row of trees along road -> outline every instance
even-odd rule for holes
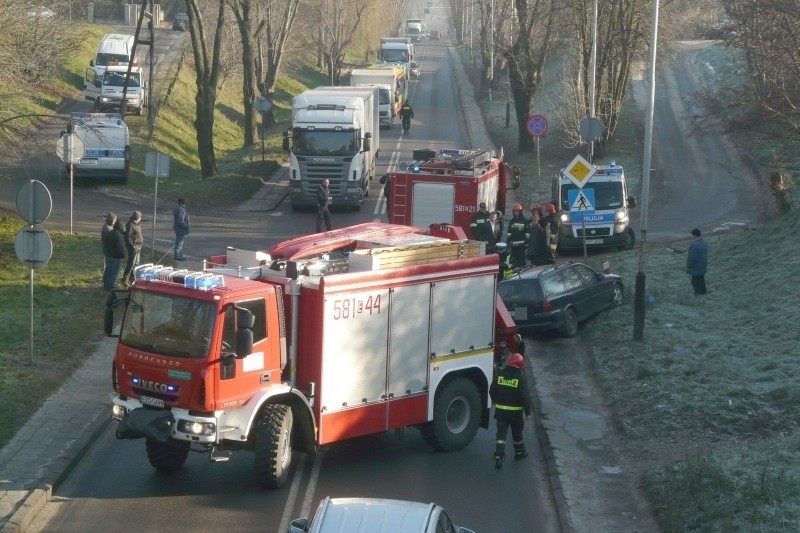
[[[230,59],[236,56],[243,85],[244,146],[253,146],[256,137],[257,118],[252,106],[258,96],[272,100],[284,57],[301,48],[312,46],[318,51],[318,67],[326,69],[331,84],[338,84],[348,48],[359,39],[361,49],[367,49],[382,36],[395,32],[409,0],[304,0],[300,10],[301,0],[184,0],[189,18],[189,30],[195,67],[197,72],[196,128],[202,177],[217,176],[213,134],[216,91],[223,79],[237,70]],[[267,124],[275,123],[273,117],[268,113]],[[234,29],[239,38],[234,38]]]
[[[525,127],[527,119],[534,111],[534,104],[546,71],[560,77],[557,113],[568,143],[573,147],[580,142],[578,131],[579,122],[590,115],[593,10],[596,3],[598,11],[595,98],[595,115],[604,125],[604,133],[597,146],[600,151],[613,136],[636,68],[649,58],[653,0],[476,0],[472,3],[448,0],[455,21],[476,20],[481,62],[481,94],[498,90],[500,82],[510,83],[517,125],[519,152],[532,151],[535,146]],[[669,60],[673,40],[682,32],[692,31],[710,12],[720,12],[718,0],[663,0],[659,26],[659,57],[664,61]],[[455,23],[456,40],[464,44],[469,29],[462,23]]]

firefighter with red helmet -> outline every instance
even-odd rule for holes
[[[556,256],[559,230],[559,225],[556,206],[552,203],[545,204],[545,215],[542,221],[542,226],[547,228],[549,253],[552,259]]]
[[[528,455],[523,439],[524,420],[529,418],[531,413],[531,401],[524,373],[524,357],[518,353],[513,353],[507,359],[505,365],[500,371],[490,387],[490,396],[495,406],[495,412],[494,416],[497,425],[496,440],[496,448],[494,454],[495,468],[501,468],[504,462],[507,432],[510,426],[512,435],[515,461],[523,459]]]
[[[512,217],[509,222],[506,242],[510,247],[511,263],[514,268],[520,268],[526,266],[526,249],[530,239],[530,221],[524,217],[522,204],[514,204],[512,211]]]

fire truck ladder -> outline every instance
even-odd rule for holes
[[[478,150],[455,150],[443,149],[441,152],[442,156],[447,156],[451,159],[454,172],[458,170],[465,171],[475,171],[478,166],[488,161],[492,158],[492,151],[480,149]]]
[[[406,209],[408,197],[408,188],[407,177],[401,180],[397,179],[394,180],[392,193],[393,197],[393,212],[397,218],[397,224],[403,225],[407,225],[410,223],[406,219]]]

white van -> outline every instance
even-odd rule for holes
[[[99,43],[95,58],[90,61],[90,66],[86,69],[84,79],[85,99],[94,102],[100,94],[100,88],[106,68],[112,65],[127,66],[133,59],[133,48],[136,37],[126,34],[105,34]]]
[[[127,184],[128,179],[131,148],[128,128],[119,113],[90,113],[72,112],[68,126],[67,133],[74,133],[80,140],[83,147],[83,156],[73,167],[73,176],[76,181],[87,179],[92,179],[104,182],[114,181],[123,184]]]

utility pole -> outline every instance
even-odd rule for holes
[[[644,272],[645,264],[645,248],[648,225],[649,193],[654,106],[657,39],[659,0],[653,0],[652,36],[649,71],[650,90],[646,113],[646,120],[643,175],[641,197],[641,236],[639,242],[639,255],[638,270],[636,278],[634,305],[634,318],[633,339],[637,341],[644,341],[645,305],[646,277]]]

